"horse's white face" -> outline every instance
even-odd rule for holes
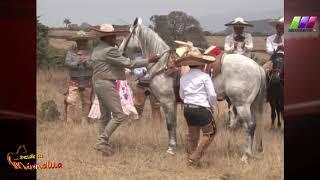
[[[125,37],[120,46],[120,50],[123,51],[124,51],[125,56],[129,57],[137,52],[137,49],[141,49],[141,46],[138,38],[138,34],[140,29],[140,25],[142,24],[141,18],[138,19],[137,18],[130,28],[130,34]]]

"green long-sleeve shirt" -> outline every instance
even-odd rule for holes
[[[113,47],[106,43],[101,41],[96,48],[95,47],[92,54],[93,66],[93,79],[96,80],[100,79],[113,80],[124,80],[126,79],[125,74],[125,68],[129,68],[130,69],[144,66],[148,64],[148,60],[145,59],[143,60],[132,61],[128,58],[124,57],[121,53],[117,48]]]

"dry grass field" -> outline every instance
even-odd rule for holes
[[[225,120],[227,112],[225,103],[219,103],[219,112],[217,108],[215,114],[218,131],[214,141],[209,148],[202,160],[202,168],[193,168],[186,165],[186,156],[184,150],[185,136],[187,128],[180,107],[178,108],[177,123],[178,151],[176,155],[172,156],[165,153],[167,146],[167,133],[164,121],[160,126],[156,126],[150,117],[150,107],[147,103],[143,118],[139,121],[135,121],[130,124],[126,122],[112,135],[111,142],[115,145],[116,154],[110,157],[104,157],[94,151],[93,147],[96,141],[98,130],[97,124],[81,125],[65,125],[62,120],[63,116],[52,123],[42,119],[38,119],[37,130],[37,152],[45,155],[43,159],[38,159],[38,163],[49,161],[63,163],[63,169],[45,170],[38,170],[37,176],[39,180],[55,179],[64,180],[76,180],[80,179],[87,180],[91,179],[100,180],[144,179],[148,180],[161,179],[219,180],[274,180],[281,179],[281,138],[282,134],[280,130],[270,130],[269,108],[266,104],[263,124],[264,128],[263,141],[264,139],[264,152],[260,154],[255,153],[256,158],[249,161],[248,165],[240,161],[246,136],[244,131],[230,132],[225,128]],[[66,89],[67,76],[65,71],[54,70],[50,76],[47,71],[39,71],[37,75],[37,91],[38,105],[47,100],[53,100],[57,103],[59,111],[63,114],[63,94]]]

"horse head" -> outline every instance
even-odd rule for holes
[[[284,59],[284,55],[282,51],[278,50],[276,52],[275,50],[270,59],[272,62],[273,63],[271,72],[269,74],[270,78],[270,82],[277,83],[275,82],[280,83],[282,80],[283,82],[283,75],[284,65],[283,67]]]
[[[141,47],[137,38],[136,33],[137,35],[137,30],[142,23],[142,22],[141,18],[136,18],[133,23],[130,27],[129,29],[130,33],[126,36],[124,38],[122,42],[119,47],[119,50],[122,51],[124,56],[129,57],[133,54],[137,53],[137,52],[141,51]]]

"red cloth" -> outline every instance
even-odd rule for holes
[[[221,49],[217,47],[214,48],[209,52],[207,54],[212,56],[216,56],[220,54],[221,53]]]

